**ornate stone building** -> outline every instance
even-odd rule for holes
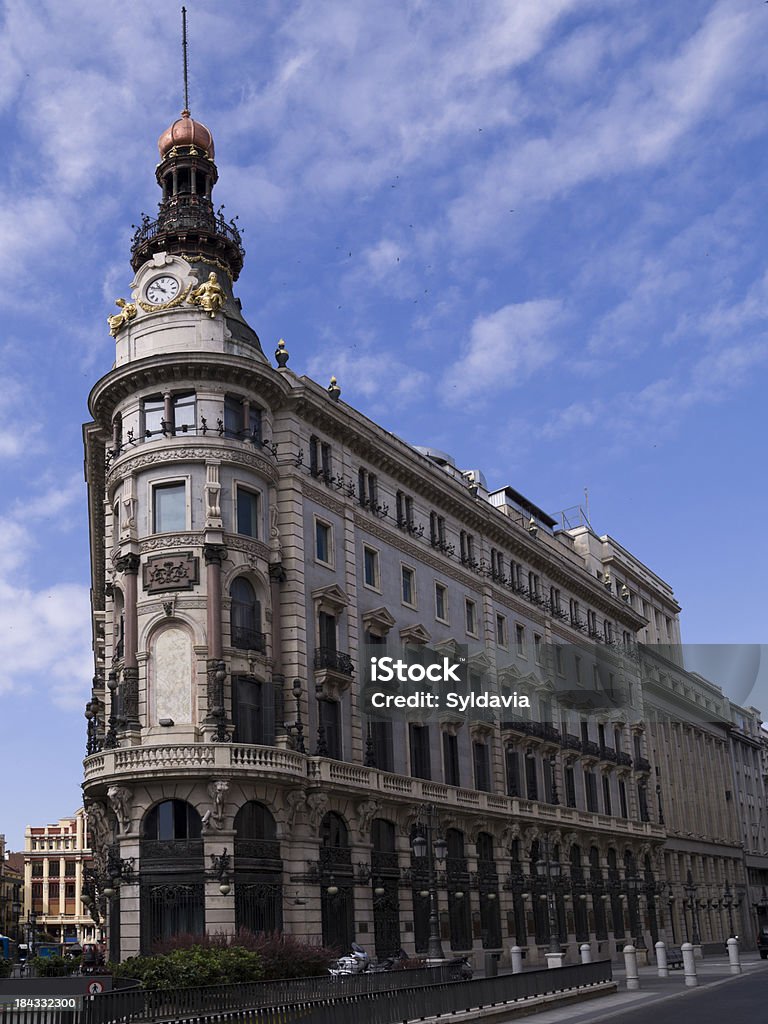
[[[91,531],[95,668],[84,787],[95,861],[94,911],[107,921],[112,956],[150,950],[179,932],[281,929],[344,948],[355,938],[380,954],[428,949],[432,904],[446,950],[507,952],[517,942],[536,960],[556,933],[572,955],[582,940],[610,955],[631,936],[651,944],[668,926],[663,845],[668,834],[655,795],[655,733],[646,729],[639,641],[677,643],[677,606],[669,588],[631,560],[618,587],[590,529],[566,530],[509,486],[490,492],[480,471],[461,471],[444,453],[409,446],[343,402],[335,379],[327,388],[291,371],[282,341],[270,364],[233,291],[245,257],[236,226],[214,212],[211,193],[217,179],[212,134],[185,112],[159,140],[160,216],[143,220],[133,241],[131,293],[108,323],[116,345],[115,365],[90,392],[91,422],[84,428]],[[389,719],[373,715],[360,679],[369,650],[463,658],[472,688],[527,696],[530,708],[492,713],[485,709],[416,711]],[[411,844],[427,828],[445,842],[439,865]],[[652,591],[660,610],[659,633],[647,606]]]
[[[22,927],[30,938],[30,916],[34,914],[36,936],[47,935],[56,942],[79,944],[98,938],[94,922],[83,902],[83,894],[88,900],[86,876],[91,862],[85,813],[81,807],[73,816],[61,819],[56,823],[43,826],[27,826],[25,831],[23,905]]]

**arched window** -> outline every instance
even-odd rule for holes
[[[328,947],[348,950],[354,938],[354,900],[351,855],[348,830],[343,818],[337,812],[327,812],[320,824],[321,912],[323,944]]]
[[[347,848],[349,844],[348,833],[347,827],[342,817],[337,812],[328,812],[324,817],[321,824],[320,831],[321,848],[326,849],[332,849]]]
[[[265,653],[265,638],[261,630],[261,607],[252,584],[244,576],[239,576],[232,583],[230,588],[231,606],[231,638],[232,646],[239,649],[253,650]]]
[[[372,821],[371,830],[372,853],[371,857],[372,873],[371,879],[374,917],[374,937],[377,957],[395,956],[401,946],[398,879],[399,881],[398,858],[396,850],[396,829],[394,823],[385,819],[377,818]]]
[[[201,835],[202,822],[197,810],[185,801],[177,800],[167,800],[156,805],[145,815],[142,831],[143,838],[147,840],[168,841],[199,839]]]
[[[256,801],[249,801],[241,807],[235,818],[235,905],[236,927],[246,929],[254,934],[279,932],[282,928],[282,915],[283,893],[281,881],[283,868],[274,817],[266,806]]]
[[[249,801],[241,807],[235,818],[234,827],[238,839],[259,840],[276,840],[276,823],[270,811],[262,804],[256,801]]]
[[[143,818],[140,848],[141,937],[142,952],[148,954],[156,951],[159,946],[179,934],[202,934],[205,929],[204,894],[204,867],[201,835],[202,821],[196,809],[183,800],[166,800],[152,807]]]

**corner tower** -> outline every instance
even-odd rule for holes
[[[84,429],[90,520],[93,625],[96,674],[86,714],[89,725],[84,789],[95,860],[83,897],[98,924],[106,928],[113,959],[154,948],[175,931],[234,930],[236,921],[227,873],[234,845],[232,815],[226,816],[235,733],[235,688],[241,710],[240,733],[254,743],[267,713],[272,736],[283,700],[273,607],[276,582],[282,575],[276,528],[278,471],[274,419],[290,387],[285,371],[270,367],[233,291],[245,257],[237,225],[214,210],[211,194],[218,177],[212,133],[185,110],[159,139],[160,161],[155,173],[162,195],[156,220],[144,215],[132,241],[130,294],[116,299],[117,311],[106,319],[115,344],[115,365],[93,388],[88,403],[93,420]],[[268,905],[256,907],[271,929],[281,927],[281,900],[272,896]],[[255,872],[259,885],[281,884],[275,863]],[[250,794],[237,794],[259,829]],[[243,852],[238,861],[245,872],[253,862]],[[264,762],[261,780],[269,780],[272,768]]]

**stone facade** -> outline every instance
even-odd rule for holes
[[[235,227],[209,221],[210,190],[217,174],[207,151],[176,145],[162,152],[156,176],[164,191],[159,221],[141,225],[134,244],[132,295],[113,327],[116,363],[90,392],[91,421],[84,429],[91,529],[95,671],[85,770],[85,798],[94,849],[97,906],[107,922],[113,957],[150,949],[180,931],[282,930],[344,948],[354,938],[379,953],[426,948],[429,910],[427,866],[410,845],[427,810],[448,851],[435,876],[441,936],[452,952],[507,954],[516,942],[541,961],[554,927],[572,958],[582,940],[610,956],[631,936],[647,944],[668,933],[681,867],[664,852],[670,833],[654,789],[667,786],[654,710],[648,718],[641,644],[679,644],[678,608],[670,588],[611,541],[584,527],[565,529],[509,487],[489,492],[479,471],[461,472],[447,455],[408,445],[341,401],[334,381],[328,389],[291,371],[283,345],[270,365],[232,290],[243,259]],[[396,654],[421,650],[466,658],[466,670],[492,692],[525,695],[531,709],[522,715],[475,710],[374,720],[360,681],[371,646]],[[728,809],[707,837],[730,866],[716,877],[742,887],[735,820]],[[728,770],[728,729],[705,729],[716,774]],[[559,883],[537,876],[552,861],[565,869]],[[610,575],[626,561],[619,587]]]
[[[86,888],[85,875],[91,861],[85,812],[81,807],[72,817],[60,819],[57,823],[39,827],[27,826],[25,833],[24,866],[24,894],[22,928],[29,930],[29,920],[31,911],[36,915],[36,936],[48,935],[56,942],[81,943],[95,940],[97,936],[94,922],[82,904],[81,897]]]

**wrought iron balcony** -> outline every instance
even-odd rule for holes
[[[614,748],[604,745],[600,745],[600,756],[602,760],[617,763],[617,754]]]
[[[232,646],[239,649],[256,651],[263,654],[266,653],[266,634],[246,627],[232,625]]]
[[[348,847],[330,846],[320,847],[319,856],[319,861],[321,868],[329,870],[351,869],[351,849]]]
[[[617,757],[617,763],[622,766],[632,767],[633,762],[632,757],[628,754],[624,752],[618,752]]]
[[[315,648],[314,663],[314,669],[327,669],[346,676],[352,676],[354,672],[353,662],[349,654],[325,647]]]
[[[131,250],[133,254],[143,249],[159,235],[180,230],[194,230],[219,235],[236,248],[242,257],[245,255],[239,230],[233,221],[227,222],[220,213],[214,212],[211,202],[204,197],[190,194],[184,194],[173,197],[162,204],[160,213],[156,221],[145,215],[133,236]]]
[[[582,743],[579,737],[573,734],[568,733],[564,733],[561,738],[561,744],[563,748],[575,751],[582,751]]]
[[[582,750],[584,754],[591,756],[600,757],[601,749],[598,743],[590,740],[582,741]]]
[[[651,768],[650,762],[644,758],[637,758],[635,761],[635,767],[637,771],[649,772]]]

